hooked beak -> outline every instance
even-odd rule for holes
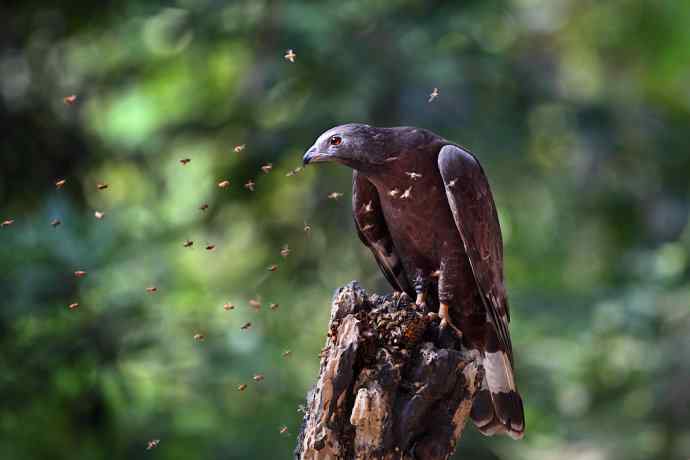
[[[311,163],[323,162],[334,161],[334,158],[331,154],[321,153],[317,151],[316,147],[311,147],[305,154],[303,158],[303,163],[305,166]]]

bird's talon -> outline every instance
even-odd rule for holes
[[[417,295],[415,303],[418,310],[421,310],[424,314],[428,311],[426,302],[427,294],[420,280],[422,275],[418,275],[418,279],[417,284],[419,284],[418,289]]]
[[[442,331],[448,328],[451,328],[453,332],[457,335],[458,338],[462,339],[463,335],[461,331],[451,323],[445,319],[442,319],[439,327]]]
[[[441,319],[440,328],[445,329],[449,327],[456,333],[459,338],[462,338],[463,335],[459,328],[454,325],[450,317],[448,305],[444,303],[440,303],[439,310],[438,314]]]

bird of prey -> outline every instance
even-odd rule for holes
[[[514,380],[512,346],[508,328],[510,317],[503,272],[503,243],[496,209],[487,178],[476,157],[466,149],[427,130],[410,127],[379,128],[363,124],[347,124],[325,131],[304,155],[303,163],[336,162],[353,168],[353,215],[360,239],[372,252],[385,277],[395,290],[408,293],[423,311],[437,305],[442,329],[448,329],[462,339],[464,345],[480,352],[486,375],[472,407],[471,418],[484,435],[503,433],[517,439],[523,436],[525,427],[523,405]],[[414,184],[414,191],[404,199],[402,193]],[[411,170],[417,174],[413,180],[409,174]]]

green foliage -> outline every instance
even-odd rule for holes
[[[354,232],[349,209],[350,171],[339,167],[310,168],[293,177],[286,177],[318,134],[333,125],[353,121],[426,127],[471,148],[481,159],[492,183],[504,231],[519,383],[526,402],[528,433],[523,442],[480,437],[469,428],[457,458],[582,459],[686,459],[690,450],[690,339],[690,250],[687,127],[689,123],[690,2],[638,0],[341,1],[131,2],[24,4],[0,8],[4,22],[0,37],[0,219],[13,218],[15,223],[0,229],[0,393],[0,457],[9,459],[212,458],[290,458],[301,416],[296,410],[316,375],[332,289],[356,278],[372,291],[389,289]],[[282,59],[288,47],[298,53],[295,64]],[[259,296],[263,307],[256,313],[247,302]],[[145,450],[150,439],[162,440],[154,451]],[[73,106],[62,102],[70,93],[79,96]],[[326,199],[334,191],[346,193],[339,201]],[[292,249],[286,260],[279,253],[285,243]],[[259,169],[269,161],[275,168],[267,175]],[[255,193],[241,186],[253,177]],[[225,178],[232,183],[226,190],[215,185]],[[426,102],[434,86],[441,96]],[[83,279],[72,276],[79,269],[89,272]],[[61,190],[53,185],[60,178],[68,180]]]

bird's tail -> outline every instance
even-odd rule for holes
[[[485,353],[483,361],[485,375],[480,389],[475,398],[470,416],[481,433],[488,436],[496,434],[506,434],[515,439],[521,439],[524,434],[525,425],[523,403],[515,385],[512,367],[507,355],[501,351],[493,353]]]

